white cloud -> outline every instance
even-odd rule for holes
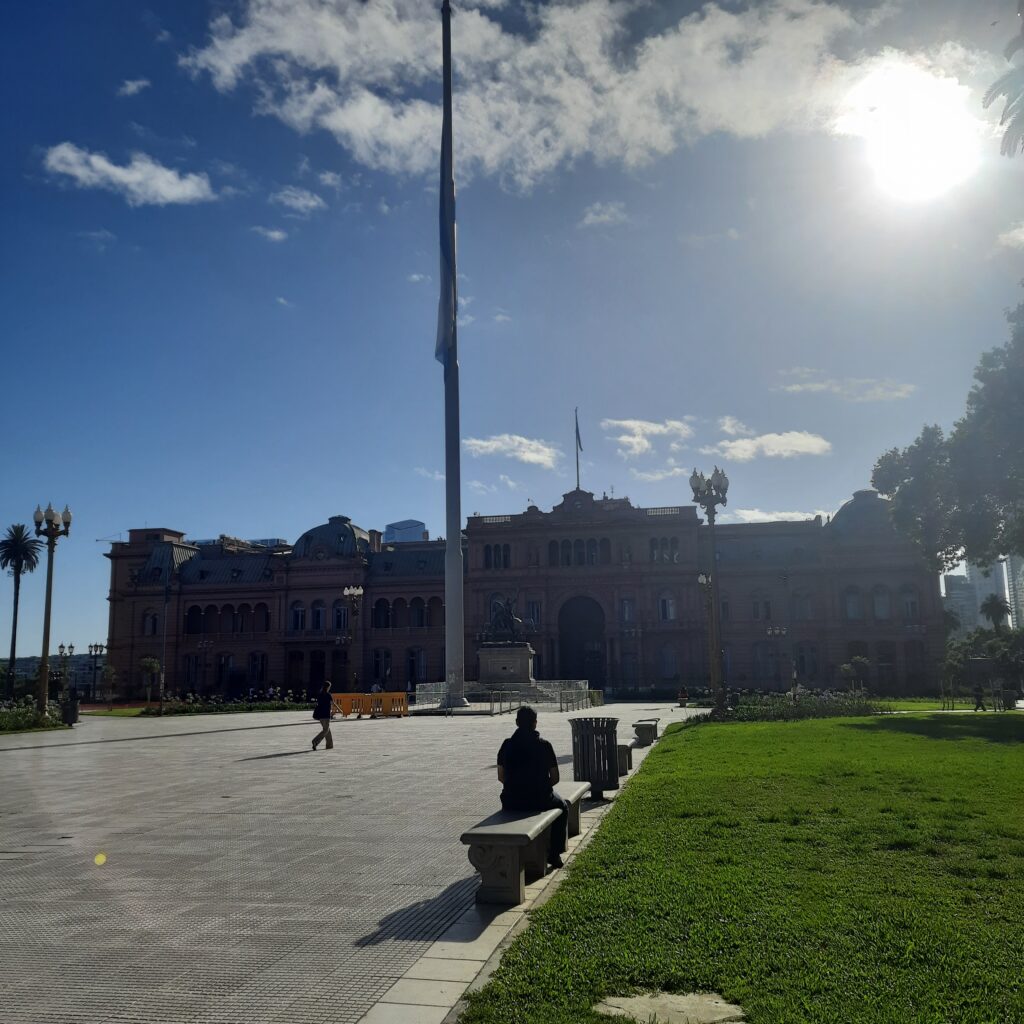
[[[500,474],[498,480],[502,483],[510,490],[515,490],[519,488],[519,484],[515,480],[504,474]]]
[[[277,296],[275,300],[277,304],[283,307],[291,308],[294,305],[289,300],[281,296]]]
[[[320,196],[304,188],[293,186],[287,186],[269,197],[269,201],[286,207],[298,214],[307,215],[314,211],[326,208],[327,204]]]
[[[525,189],[558,168],[586,158],[636,168],[711,133],[755,139],[776,131],[834,130],[844,97],[864,73],[865,57],[844,63],[835,52],[859,52],[860,34],[889,12],[889,5],[867,10],[850,0],[772,0],[742,5],[720,0],[660,21],[655,32],[636,38],[637,4],[607,0],[554,0],[528,6],[528,28],[507,27],[487,9],[501,4],[466,5],[452,24],[460,82],[456,92],[457,160],[463,180],[475,174],[493,175]],[[422,173],[434,169],[440,120],[439,104],[423,99],[425,89],[433,90],[438,68],[436,9],[420,0],[368,4],[361,0],[290,0],[242,0],[236,20],[220,13],[211,21],[209,42],[181,58],[193,75],[207,74],[217,89],[228,92],[247,79],[257,85],[260,112],[276,116],[301,133],[325,129],[363,166],[395,173]]]
[[[578,223],[577,227],[608,226],[627,223],[629,219],[625,210],[625,203],[618,201],[606,202],[608,203],[596,202],[586,208],[581,219]]]
[[[431,280],[430,276],[422,273],[412,273],[407,276],[407,280],[412,283],[417,283],[428,282]]]
[[[261,226],[253,226],[251,230],[267,240],[276,243],[282,242],[288,238],[287,232],[283,230],[274,228],[269,228]]]
[[[318,176],[320,182],[323,186],[339,190],[342,188],[343,180],[340,174],[330,171],[323,171]]]
[[[742,523],[795,522],[810,520],[819,515],[823,518],[829,514],[819,509],[814,512],[786,511],[770,512],[757,509],[744,509],[740,508],[728,513],[722,513],[719,519]]]
[[[467,438],[463,440],[464,449],[475,457],[496,455],[511,458],[523,463],[551,470],[555,469],[563,453],[557,446],[540,439],[531,439],[518,435],[505,433],[487,438]]]
[[[791,382],[777,386],[775,390],[790,393],[824,393],[833,394],[845,400],[858,403],[907,399],[917,390],[916,385],[896,381],[890,378],[828,378],[823,371],[806,367],[795,367],[780,373],[783,377],[793,378]]]
[[[685,233],[680,236],[681,242],[689,248],[700,249],[710,244],[725,241],[736,241],[741,237],[738,229],[730,227],[724,231],[705,233]]]
[[[631,467],[630,472],[634,479],[646,482],[656,482],[671,478],[684,477],[689,477],[691,471],[678,466],[669,466],[661,470],[643,471]]]
[[[615,441],[618,447],[618,453],[626,459],[649,453],[653,450],[652,437],[664,437],[672,439],[671,450],[676,451],[683,449],[681,442],[693,436],[694,430],[689,424],[681,420],[666,420],[662,422],[654,422],[636,419],[603,419],[600,425],[603,430],[619,432],[610,439]]]
[[[717,442],[717,444],[700,448],[701,454],[718,456],[738,462],[747,462],[759,457],[776,458],[789,458],[804,455],[825,455],[831,451],[831,443],[819,435],[803,431],[790,431],[781,433],[768,433],[757,436]]]
[[[1024,249],[1024,222],[1021,222],[999,235],[997,240],[1000,247],[1019,249]]]
[[[496,307],[493,317],[494,322],[499,323],[506,323],[511,322],[512,318],[508,311],[500,307]]]
[[[117,240],[117,235],[106,229],[97,229],[99,230],[83,231],[77,233],[77,237],[89,243],[100,253],[105,252],[107,248]]]
[[[439,471],[433,470],[429,470],[423,467],[417,467],[413,470],[416,474],[429,480],[436,482],[444,482],[446,478],[445,474]]]
[[[730,436],[752,436],[755,432],[735,417],[727,415],[718,419],[718,427],[721,432]]]
[[[143,78],[131,80],[125,80],[117,90],[116,94],[120,97],[131,97],[152,86],[150,80]]]
[[[497,492],[498,488],[494,485],[489,485],[475,479],[470,481],[467,486],[473,493],[480,495],[488,494]]]
[[[78,187],[104,189],[122,195],[130,206],[184,204],[214,200],[216,196],[205,173],[183,174],[162,165],[144,153],[133,153],[129,164],[123,166],[112,163],[104,154],[86,152],[68,141],[48,149],[43,164],[50,173],[68,176]]]

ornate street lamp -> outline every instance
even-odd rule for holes
[[[36,536],[45,537],[47,546],[47,572],[45,596],[42,654],[37,684],[37,708],[40,714],[45,714],[48,701],[49,657],[50,628],[52,600],[53,560],[57,538],[69,535],[73,515],[67,505],[62,513],[58,512],[48,503],[47,510],[43,510],[38,505],[33,516]]]
[[[354,692],[356,675],[354,662],[355,658],[354,652],[357,635],[357,620],[360,613],[361,600],[365,589],[359,585],[345,587],[342,592],[344,598],[349,602],[350,613],[348,639],[349,643],[349,671],[351,680],[348,684],[350,692]]]
[[[702,508],[707,516],[710,534],[711,571],[700,575],[706,578],[701,582],[710,586],[711,597],[710,632],[710,662],[712,687],[715,691],[716,708],[723,713],[725,708],[725,697],[720,618],[720,601],[718,580],[715,520],[717,506],[726,506],[729,482],[725,472],[715,466],[713,473],[708,477],[694,469],[689,481],[693,495],[694,502]]]
[[[92,700],[96,703],[96,678],[98,663],[98,659],[104,652],[106,645],[101,643],[89,644],[88,651],[92,659]]]

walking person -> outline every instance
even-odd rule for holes
[[[984,701],[984,697],[983,690],[980,684],[975,684],[973,688],[973,694],[975,701],[974,711],[987,711]]]
[[[321,739],[325,740],[326,749],[333,749],[333,739],[330,728],[333,705],[331,690],[331,684],[330,680],[325,680],[321,692],[317,695],[313,718],[321,724],[321,730],[312,741],[312,748],[315,752]]]
[[[504,810],[534,812],[557,808],[563,811],[551,826],[547,863],[558,869],[563,866],[561,855],[566,848],[569,803],[553,791],[560,778],[556,755],[550,742],[542,739],[537,730],[537,713],[532,707],[521,706],[516,715],[517,731],[502,743],[497,759],[498,780],[503,784],[501,802]]]

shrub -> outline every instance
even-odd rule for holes
[[[749,695],[741,697],[734,710],[725,714],[723,721],[783,721],[813,718],[852,717],[873,715],[879,713],[880,706],[862,694],[834,693],[815,694],[803,692],[795,697],[789,694]]]
[[[36,709],[34,698],[27,697],[18,702],[0,702],[0,732],[9,732],[33,729],[57,728],[62,726],[60,706],[51,702],[45,715],[40,715]]]
[[[313,703],[278,701],[203,702],[179,701],[165,701],[163,707],[163,715],[183,715],[269,711],[286,711],[312,707]],[[149,706],[141,709],[140,716],[159,716],[161,712],[159,706]]]

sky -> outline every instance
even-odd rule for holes
[[[831,513],[868,481],[878,455],[911,442],[925,422],[949,426],[961,413],[978,354],[1008,340],[1004,311],[1019,302],[1024,235],[1024,160],[999,156],[998,109],[982,110],[983,91],[1006,66],[1001,50],[1017,29],[1013,0],[674,2],[667,0],[465,0],[453,16],[464,516],[549,508],[575,486],[573,410],[579,407],[582,487],[652,507],[688,502],[690,469],[723,465],[731,480],[726,522]],[[444,534],[443,376],[434,354],[438,293],[439,7],[425,0],[57,1],[11,8],[0,44],[1,123],[6,157],[0,166],[0,331],[5,359],[0,527],[30,520],[37,503],[70,504],[75,521],[56,553],[52,643],[106,640],[109,542],[140,526],[176,528],[191,537],[296,537],[336,513],[370,529],[411,517]],[[39,653],[45,573],[23,580],[18,654]],[[0,585],[0,647],[6,656],[13,587]]]

